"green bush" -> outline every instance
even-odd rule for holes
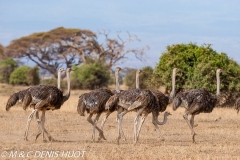
[[[50,78],[46,79],[42,79],[41,82],[42,85],[47,85],[56,86],[57,88],[57,83],[58,83],[56,78]],[[61,79],[60,84],[60,88],[63,90],[67,88],[67,84],[66,80]],[[73,89],[72,86],[72,82],[71,85],[71,89]]]
[[[124,79],[124,84],[130,89],[136,88],[136,72],[137,70],[136,69],[128,68],[126,70],[126,75]],[[141,82],[141,78],[139,81]]]
[[[108,68],[101,63],[97,62],[92,63],[84,64],[76,68],[74,72],[72,72],[71,77],[73,83],[74,81],[74,86],[83,87],[80,89],[95,89],[103,87],[107,87],[110,80],[110,73]]]
[[[36,85],[40,83],[39,70],[37,66],[36,66],[32,68],[29,69],[31,70],[28,70],[27,77],[27,81],[29,85]]]
[[[6,58],[8,59],[5,59],[1,61],[0,62],[0,83],[9,83],[9,79],[11,74],[18,65],[18,63],[11,58]]]
[[[139,80],[139,84],[141,89],[152,89],[153,87],[153,85],[151,83],[151,79],[153,71],[153,69],[149,66],[142,68],[142,73],[140,73]],[[136,88],[136,71],[138,70],[134,69],[128,69],[127,74],[124,80],[124,82],[128,88]]]
[[[176,89],[182,88],[185,90],[197,88],[204,88],[208,90],[214,94],[216,93],[216,69],[219,68],[223,69],[224,71],[221,75],[221,90],[222,94],[227,102],[232,103],[239,94],[240,88],[240,83],[239,79],[240,75],[240,66],[236,62],[231,59],[224,53],[218,53],[212,49],[210,45],[206,45],[198,46],[192,43],[187,44],[175,44],[171,46],[167,46],[167,51],[161,55],[160,60],[154,70],[153,74],[152,83],[158,86],[162,85],[166,86],[169,91],[171,87],[171,82],[172,70],[175,66],[181,70],[176,78]]]
[[[21,85],[36,85],[40,83],[40,79],[38,69],[37,67],[30,68],[32,67],[27,66],[23,65],[25,66],[22,66],[14,70],[10,76],[10,83],[16,85],[14,84]]]

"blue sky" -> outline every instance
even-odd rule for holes
[[[109,30],[113,36],[117,31],[128,32],[137,36],[142,41],[131,45],[140,48],[147,45],[151,48],[146,52],[145,63],[139,61],[132,56],[122,65],[137,68],[141,68],[148,65],[154,67],[159,60],[160,55],[166,50],[166,46],[178,43],[187,43],[192,42],[200,45],[205,44],[212,44],[212,48],[218,52],[223,52],[240,64],[240,1],[236,0],[227,1],[225,0],[162,0],[156,1],[150,0],[146,1],[140,0],[131,0],[112,1],[108,0],[98,1],[76,0],[52,0],[48,1],[10,0],[0,0],[0,43],[5,46],[9,44],[12,40],[37,32],[47,31],[62,26],[68,28],[73,28],[88,29],[96,32],[102,29]]]

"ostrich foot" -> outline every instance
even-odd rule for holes
[[[100,132],[99,134],[99,138],[103,138],[101,139],[107,140],[104,135],[103,132]]]
[[[197,144],[196,143],[195,138],[196,133],[193,133],[192,137],[193,141],[193,143]]]
[[[198,124],[196,124],[195,123],[194,128],[198,126]]]
[[[27,137],[24,137],[24,139],[25,141],[29,141]]]
[[[117,137],[115,141],[116,141],[119,146],[119,143],[120,137]]]
[[[49,141],[53,142],[57,142],[59,141],[55,139],[50,136],[49,138],[48,136],[49,140]]]
[[[162,141],[165,141],[164,134],[160,134],[159,138],[161,142]]]

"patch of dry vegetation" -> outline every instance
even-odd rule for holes
[[[78,158],[81,159],[151,159],[226,159],[240,159],[240,116],[234,109],[220,108],[215,108],[211,114],[200,114],[195,117],[195,123],[199,125],[195,130],[197,134],[196,139],[197,144],[192,144],[191,132],[182,116],[185,109],[180,108],[176,111],[172,111],[171,106],[166,109],[172,113],[168,121],[165,125],[159,127],[164,138],[164,141],[161,137],[155,130],[154,126],[151,122],[152,116],[148,116],[143,126],[141,133],[139,142],[133,145],[133,121],[135,116],[135,112],[131,112],[126,115],[123,120],[123,128],[124,132],[127,137],[127,142],[121,141],[119,145],[116,144],[117,130],[116,113],[111,114],[105,125],[104,129],[107,140],[96,143],[91,142],[91,137],[92,127],[87,121],[87,116],[81,118],[77,112],[78,96],[89,91],[84,91],[74,90],[69,100],[64,104],[60,110],[50,111],[46,112],[46,128],[53,137],[61,141],[43,143],[40,136],[36,143],[34,139],[37,132],[37,127],[33,120],[30,126],[29,137],[29,142],[24,141],[23,137],[28,116],[31,112],[31,108],[25,111],[19,106],[14,107],[8,112],[5,111],[5,107],[8,96],[1,96],[0,107],[0,153],[7,151],[9,152],[14,150],[21,151],[72,151],[85,150],[86,152],[83,158]],[[163,114],[160,114],[159,118],[160,122],[163,118]],[[56,159],[66,159],[66,157],[59,157]],[[97,125],[100,126],[101,118]]]

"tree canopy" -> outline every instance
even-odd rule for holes
[[[216,92],[216,69],[219,68],[223,69],[224,71],[221,75],[221,90],[222,94],[225,98],[226,102],[230,102],[234,99],[239,95],[240,87],[239,76],[240,78],[240,67],[235,61],[231,59],[224,53],[218,53],[210,47],[212,45],[206,45],[198,46],[192,43],[187,44],[175,44],[171,46],[166,47],[167,51],[162,54],[159,62],[154,70],[152,81],[156,86],[165,85],[169,90],[171,86],[171,81],[172,69],[175,67],[181,69],[176,79],[176,85],[179,90],[181,88],[185,90],[197,88],[204,88],[214,93]]]
[[[75,64],[79,64],[80,62],[85,60],[85,54],[88,54],[92,49],[91,45],[95,41],[94,39],[96,35],[92,32],[88,30],[75,29],[71,29],[60,27],[46,32],[34,33],[28,36],[22,37],[18,39],[12,41],[10,45],[6,47],[8,55],[15,57],[21,58],[22,57],[26,57],[37,64],[40,68],[48,70],[51,73],[57,78],[57,69],[62,66],[66,64],[66,67],[70,67]]]
[[[102,41],[100,41],[95,33],[89,30],[59,27],[55,29],[45,32],[34,33],[30,35],[13,40],[6,48],[6,52],[9,57],[15,57],[20,58],[25,57],[31,61],[32,61],[41,68],[47,70],[57,78],[57,69],[64,66],[69,67],[74,65],[78,65],[87,61],[87,59],[91,59],[95,61],[100,62],[107,66],[109,69],[113,66],[120,63],[127,57],[126,55],[131,53],[135,54],[136,57],[141,60],[144,53],[145,48],[141,49],[132,49],[127,48],[127,44],[135,40],[138,40],[138,38],[129,34],[125,39],[121,38],[120,33],[117,33],[117,38],[110,38],[109,33],[105,32],[106,31],[99,32],[99,37],[103,36]]]

